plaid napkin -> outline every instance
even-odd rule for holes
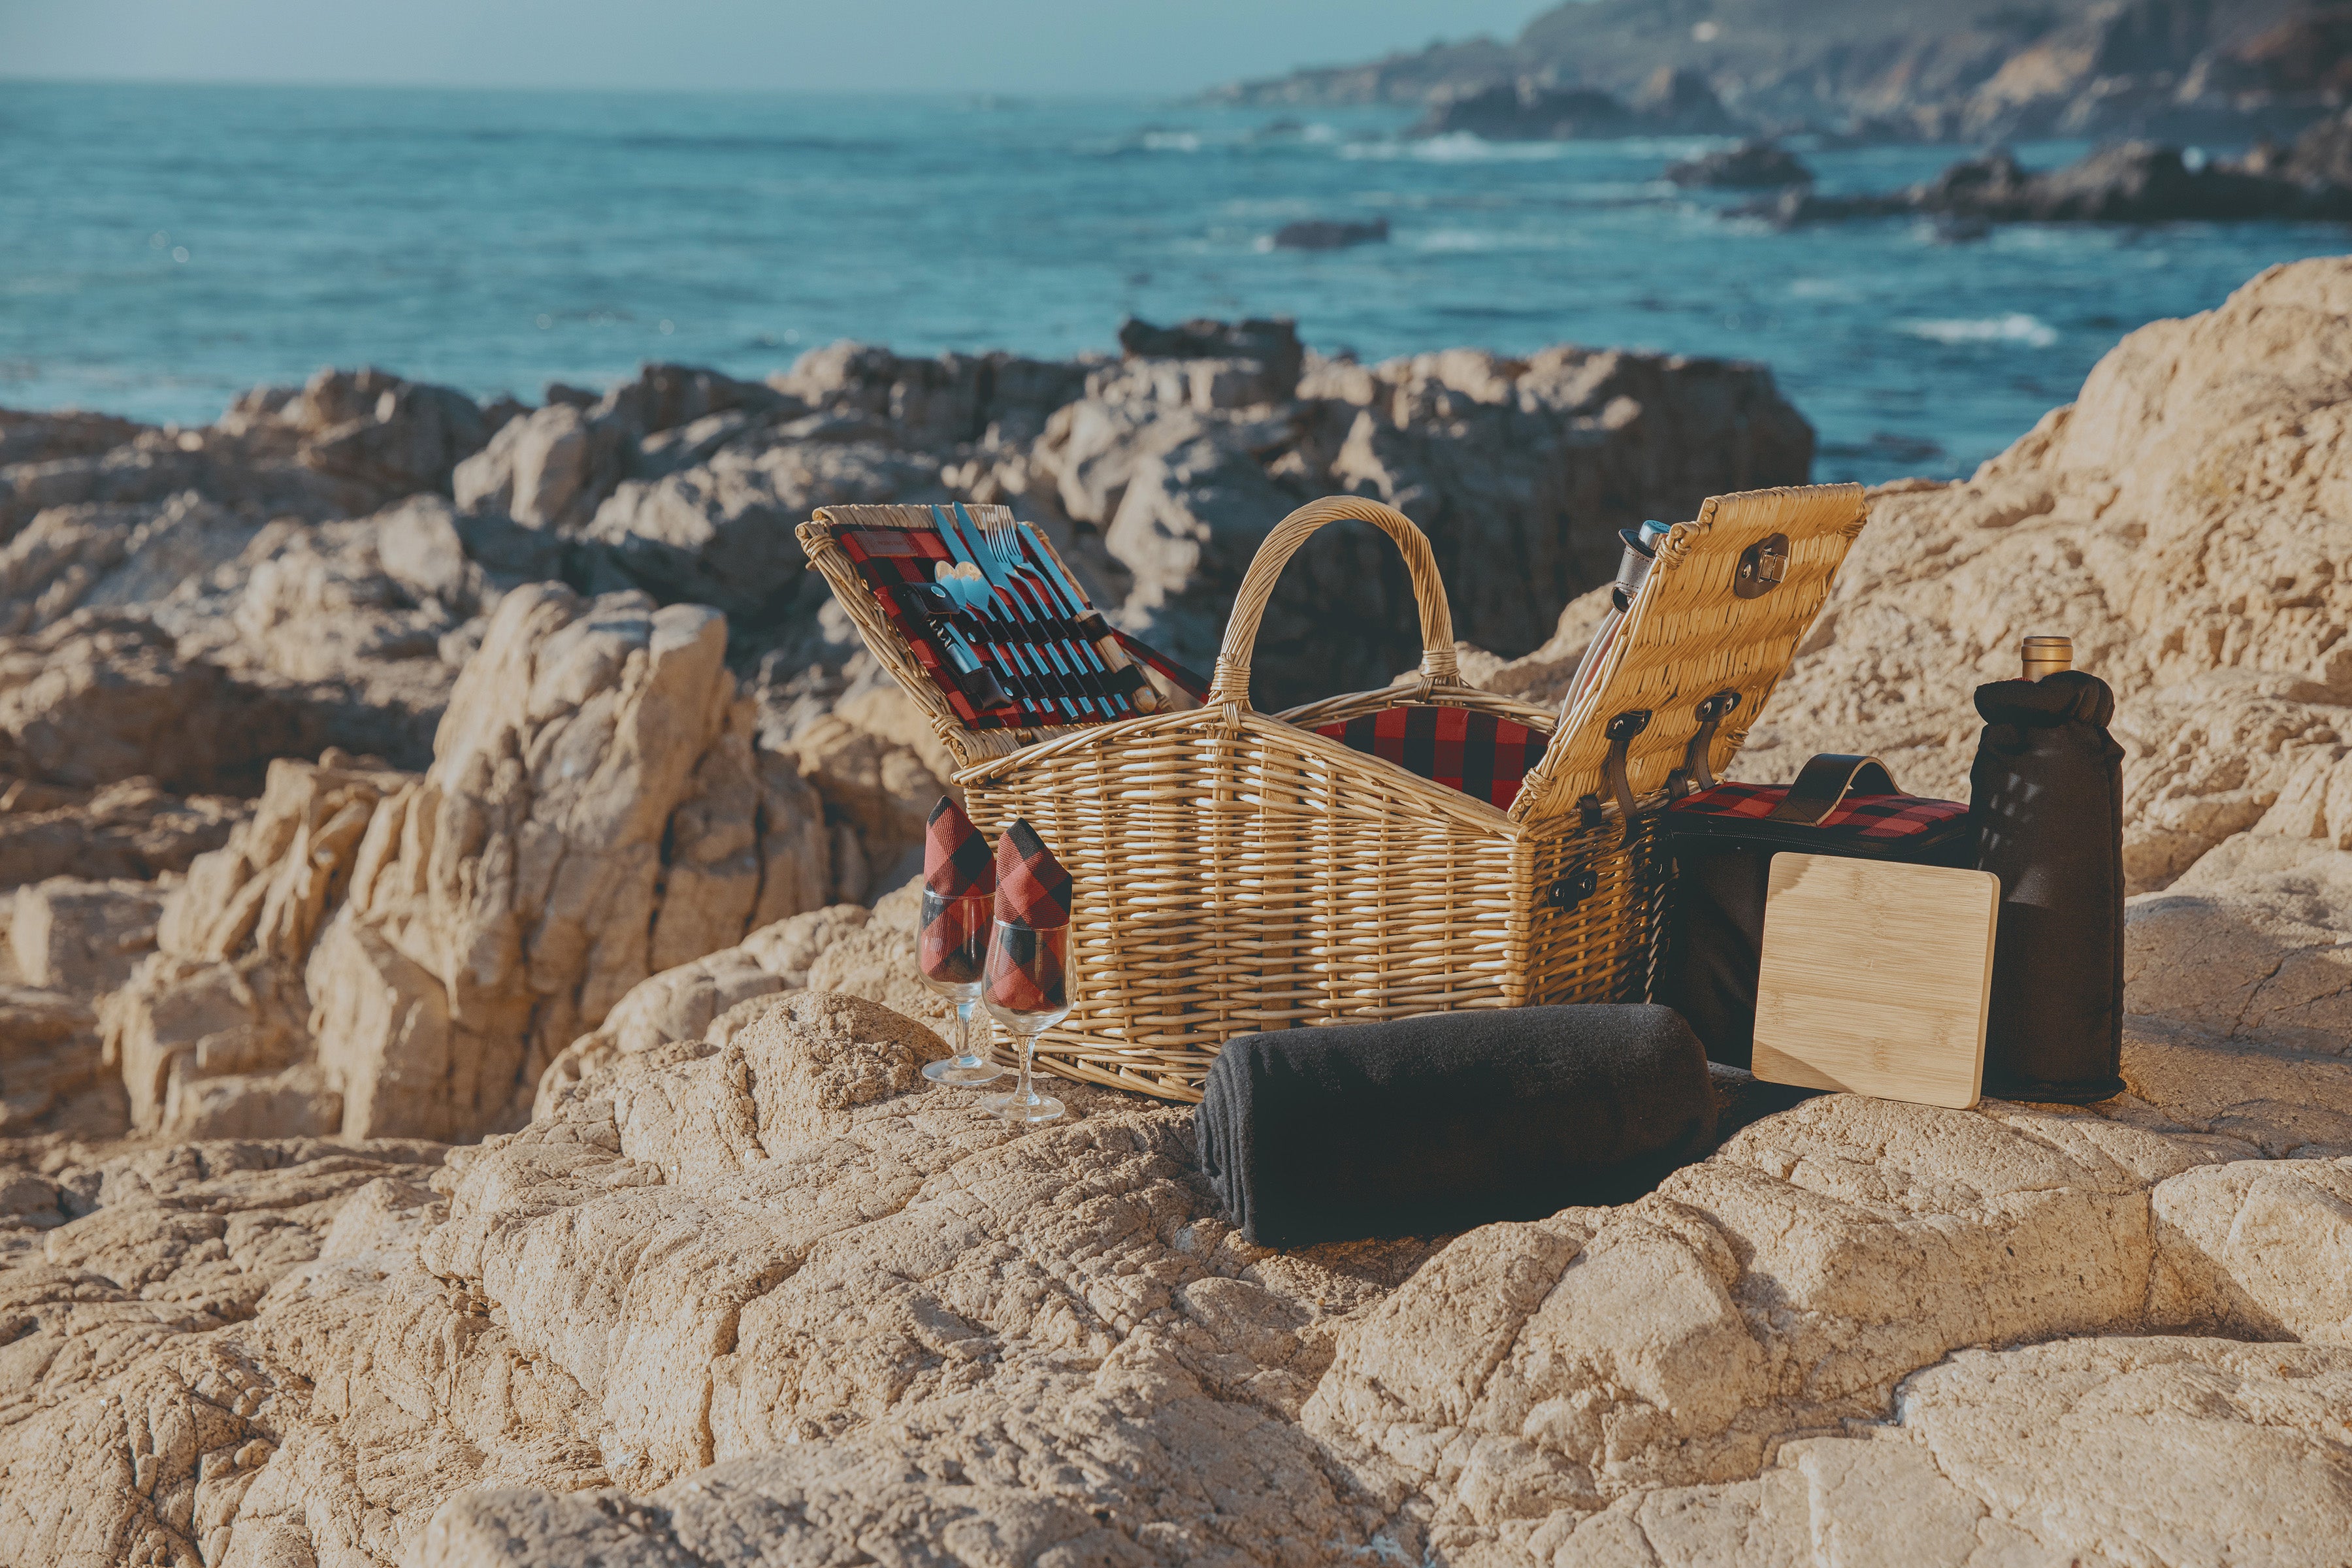
[[[1066,962],[1071,897],[1071,879],[1026,820],[1017,820],[1000,837],[997,847],[995,918],[1011,929],[1002,937],[1015,962],[992,975],[987,998],[1006,1010],[1027,1013],[1058,1010],[1067,1005]]]
[[[996,918],[1008,923],[1039,930],[1066,925],[1070,917],[1070,878],[1026,819],[1017,819],[999,838],[996,849]]]
[[[924,884],[927,889],[947,900],[994,894],[997,888],[997,868],[987,841],[953,797],[942,795],[928,818],[925,849]]]
[[[985,838],[953,798],[942,796],[928,819],[925,847],[924,888],[941,900],[929,908],[919,935],[919,963],[924,974],[944,983],[962,984],[980,981],[997,873]]]

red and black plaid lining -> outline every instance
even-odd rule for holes
[[[1358,751],[1395,763],[1418,775],[1507,810],[1515,799],[1525,775],[1542,757],[1549,739],[1545,734],[1496,715],[1454,707],[1397,706],[1315,731]]]
[[[1819,831],[1880,842],[1910,837],[1966,817],[1969,808],[1962,803],[1895,794],[1848,795],[1818,825]],[[1788,786],[1725,782],[1683,799],[1671,808],[1675,813],[1726,818],[1763,819],[1783,802]]]
[[[932,638],[928,626],[905,615],[893,595],[880,590],[934,582],[934,565],[950,560],[945,542],[935,533],[916,530],[871,531],[836,527],[832,533],[874,594],[877,604],[950,705],[960,721],[970,729],[1034,726],[1054,721],[1024,705],[984,710],[977,710],[957,684],[953,664]],[[886,532],[895,545],[903,540],[904,554],[869,552],[858,537],[861,532],[880,535]]]

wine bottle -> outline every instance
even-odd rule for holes
[[[2088,1103],[2119,1092],[2124,956],[2121,747],[2108,731],[2116,707],[2111,689],[2095,676],[2071,669],[2071,647],[2064,637],[2025,638],[2023,679],[1979,687],[1974,704],[1985,721],[1970,777],[1977,869],[1993,872],[2001,886],[1982,1085],[1987,1094],[2027,1101]]]
[[[2023,637],[2021,647],[2023,679],[2038,681],[2048,675],[2073,668],[2073,652],[2070,637],[2042,635]]]

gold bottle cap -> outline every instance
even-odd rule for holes
[[[2021,651],[2024,679],[2037,680],[2048,675],[2074,668],[2071,637],[2060,636],[2030,636],[2022,639]]]

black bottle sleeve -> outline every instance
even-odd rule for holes
[[[1978,868],[1996,874],[2000,889],[1984,1079],[1985,1093],[2017,1100],[2084,1104],[2119,1093],[2123,979],[2122,751],[2107,731],[2116,703],[2107,684],[2082,671],[2060,671],[2037,681],[2004,680],[1978,688],[1974,703],[1985,721],[1969,780]]]

